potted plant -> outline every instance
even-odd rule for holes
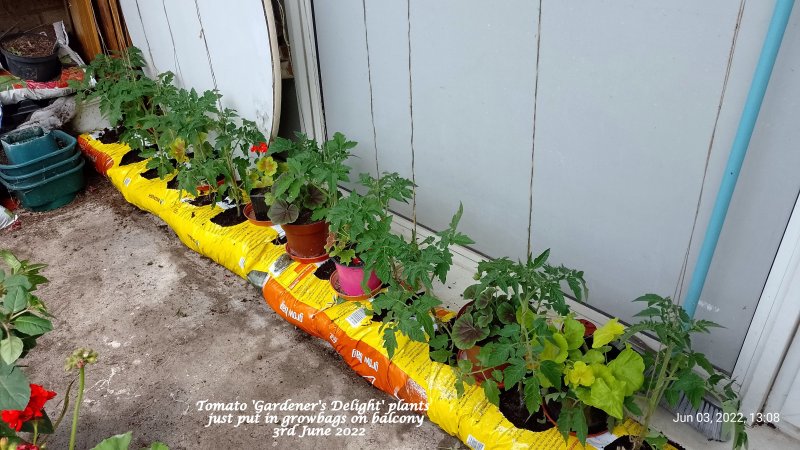
[[[693,408],[698,409],[705,396],[710,395],[717,399],[725,412],[724,416],[734,419],[723,423],[732,437],[732,448],[738,449],[747,447],[747,435],[744,428],[744,422],[737,413],[739,404],[738,396],[734,390],[732,381],[724,383],[725,377],[717,371],[704,355],[692,349],[692,336],[698,333],[707,333],[713,327],[719,327],[716,323],[706,320],[694,320],[678,305],[670,299],[653,294],[647,294],[634,300],[645,303],[645,307],[635,316],[644,318],[626,331],[623,341],[640,332],[651,333],[657,337],[661,346],[657,350],[645,349],[644,360],[648,368],[643,385],[639,394],[644,402],[644,410],[634,406],[631,411],[643,421],[638,434],[622,438],[615,444],[620,448],[663,448],[667,441],[664,436],[650,428],[652,418],[663,398],[674,408],[683,395],[688,399]],[[706,376],[699,374],[698,369],[702,370]]]
[[[626,411],[637,411],[634,399],[644,380],[645,363],[641,355],[628,346],[623,347],[620,339],[625,329],[616,319],[612,319],[593,333],[590,340],[586,341],[576,349],[568,351],[563,367],[563,389],[555,390],[545,395],[544,411],[553,424],[556,425],[566,441],[569,434],[574,433],[582,444],[585,444],[587,436],[604,432],[615,423],[625,417]]]
[[[0,44],[0,49],[8,64],[9,71],[14,75],[22,79],[40,82],[49,81],[61,74],[61,63],[57,55],[58,42],[55,38],[46,34],[34,33],[21,33],[4,38]]]
[[[367,270],[374,269],[378,277],[388,285],[386,291],[377,296],[371,303],[373,318],[382,322],[382,343],[391,359],[397,347],[397,331],[416,342],[428,342],[435,337],[435,329],[444,324],[435,310],[442,303],[433,292],[433,286],[436,281],[444,283],[452,263],[452,253],[450,249],[451,245],[468,245],[474,242],[469,237],[458,231],[457,227],[463,213],[463,207],[459,206],[448,227],[425,238],[420,238],[414,230],[409,239],[393,233],[384,234],[373,240],[361,240],[358,244],[371,250],[361,255]]]
[[[274,183],[276,176],[286,171],[286,163],[280,164],[276,159],[276,155],[268,155],[269,148],[265,141],[251,146],[251,152],[256,155],[256,159],[248,170],[247,175],[250,182],[251,189],[249,193],[250,202],[245,206],[245,214],[252,223],[261,226],[271,226],[272,224],[268,216],[270,205],[273,203],[274,199],[269,189]]]
[[[587,292],[582,272],[546,264],[550,253],[548,249],[534,259],[530,254],[525,262],[515,262],[507,258],[480,262],[475,277],[478,282],[465,290],[464,297],[470,301],[460,312],[455,320],[438,328],[439,332],[431,342],[431,358],[436,361],[448,363],[457,367],[456,389],[461,394],[465,383],[481,385],[490,401],[500,406],[502,411],[515,425],[537,431],[547,427],[544,416],[538,413],[542,402],[543,389],[560,388],[568,352],[575,352],[583,343],[585,329],[583,324],[571,316],[562,289],[562,284],[569,286],[574,296],[583,301]]]
[[[383,283],[373,270],[365,270],[363,258],[371,249],[374,244],[390,233],[392,217],[388,210],[390,201],[407,202],[412,197],[411,181],[401,177],[396,173],[384,173],[377,179],[367,174],[361,174],[359,184],[367,190],[362,195],[355,191],[338,201],[328,212],[329,235],[325,247],[328,254],[334,261],[336,268],[335,281],[331,281],[343,295],[356,297],[371,293]]]
[[[337,183],[349,181],[350,167],[345,164],[345,160],[351,155],[350,151],[357,143],[347,140],[343,134],[337,132],[332,139],[321,145],[299,132],[295,141],[276,137],[271,146],[272,152],[287,154],[287,171],[277,178],[272,188],[272,193],[275,199],[269,210],[269,217],[272,222],[283,227],[287,239],[287,251],[293,258],[305,261],[325,257],[325,245],[328,234],[328,225],[325,219],[328,210],[336,204],[340,197]]]

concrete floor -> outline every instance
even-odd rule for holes
[[[54,317],[54,330],[39,340],[39,344],[24,361],[31,381],[60,393],[46,408],[55,417],[70,379],[62,370],[65,357],[77,347],[90,347],[100,352],[99,362],[88,370],[86,395],[81,417],[78,449],[91,448],[104,437],[133,430],[135,449],[159,439],[174,449],[261,448],[294,449],[417,449],[464,448],[459,442],[426,419],[420,428],[410,424],[367,424],[363,437],[272,437],[274,425],[208,425],[208,412],[198,411],[197,402],[302,401],[392,400],[351,371],[330,347],[285,323],[265,304],[259,291],[217,264],[187,249],[163,222],[125,202],[109,182],[93,174],[88,191],[70,205],[49,213],[20,212],[21,227],[14,231],[0,231],[0,248],[10,248],[21,257],[50,265],[44,273],[52,282],[39,291]],[[68,419],[54,435],[50,449],[66,448],[69,431]]]
[[[22,258],[51,265],[45,272],[52,282],[39,292],[55,317],[55,330],[42,338],[26,360],[30,380],[60,393],[47,409],[56,416],[69,379],[61,369],[64,358],[76,347],[92,347],[100,353],[99,362],[89,370],[78,448],[90,448],[105,436],[133,430],[135,449],[160,439],[173,449],[254,448],[300,449],[325,448],[441,449],[467,448],[426,419],[422,426],[381,424],[367,425],[364,437],[272,437],[274,425],[208,425],[208,412],[198,411],[197,402],[280,401],[391,400],[352,372],[328,346],[289,325],[267,307],[256,289],[213,262],[185,248],[163,222],[125,202],[120,194],[104,179],[92,173],[88,190],[69,206],[49,213],[20,213],[21,227],[13,231],[0,231],[0,248],[11,248]],[[436,289],[451,308],[458,308],[463,302],[459,295],[471,281],[479,255],[459,251],[447,284]],[[710,442],[688,426],[672,423],[670,414],[663,410],[655,425],[688,450],[731,448],[727,443]],[[766,426],[749,429],[751,449],[800,449],[796,441]],[[52,439],[51,448],[65,448],[69,430],[66,422]]]

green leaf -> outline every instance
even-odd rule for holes
[[[20,369],[13,365],[8,365],[0,360],[0,410],[24,410],[28,403],[30,396],[30,386],[27,377]]]
[[[584,415],[583,410],[580,406],[572,406],[568,407],[565,403],[562,403],[562,408],[557,421],[558,428],[565,442],[569,441],[569,432],[574,431],[579,441],[584,445],[588,434],[588,426]]]
[[[708,359],[701,353],[696,353],[696,352],[691,355],[694,362],[706,371],[710,375],[715,375],[716,371]]]
[[[658,308],[654,307],[650,307],[646,308],[634,315],[634,317],[645,317],[656,316],[660,315],[660,311]]]
[[[164,444],[159,442],[156,442],[151,444],[151,446],[147,448],[141,450],[169,450],[168,446]]]
[[[618,419],[623,419],[624,394],[623,390],[617,382],[612,386],[607,383],[607,379],[596,376],[595,381],[590,388],[589,397],[578,396],[584,403],[595,407]]]
[[[7,310],[13,313],[19,312],[27,307],[29,293],[21,286],[14,286],[7,289],[4,298],[4,305]]]
[[[509,303],[502,303],[497,306],[496,315],[499,321],[504,324],[510,324],[514,323],[516,316],[514,307]]]
[[[38,336],[52,330],[52,325],[50,321],[46,319],[30,314],[25,314],[19,317],[12,323],[18,332],[31,336]]]
[[[642,412],[639,406],[636,402],[634,397],[626,397],[624,403],[624,407],[634,415],[638,416],[642,416]]]
[[[563,330],[565,338],[566,338],[569,350],[573,350],[578,348],[584,344],[584,340],[585,326],[579,321],[571,317],[567,317],[564,322],[564,326]]]
[[[600,351],[595,349],[589,349],[581,358],[581,360],[588,364],[594,364],[598,363],[601,364],[605,362],[605,358],[604,354]]]
[[[384,328],[383,337],[383,343],[384,347],[387,351],[389,359],[393,357],[394,353],[398,346],[395,333],[395,329],[390,327]]]
[[[452,336],[454,344],[460,349],[465,350],[474,346],[479,341],[486,338],[489,334],[490,330],[487,328],[479,328],[475,323],[472,314],[468,313],[458,317],[454,323],[452,330]]]
[[[126,432],[128,433],[113,436],[106,439],[102,441],[96,446],[91,450],[128,450],[132,439],[132,432]]]
[[[19,337],[12,335],[0,341],[0,358],[7,364],[11,365],[17,360],[22,353],[23,349],[23,342]]]
[[[268,214],[269,217],[272,222],[279,225],[290,224],[298,219],[300,212],[298,205],[290,204],[283,200],[276,200],[274,204],[270,208]]]
[[[6,250],[0,251],[0,256],[12,270],[14,272],[18,271],[22,266],[21,261],[13,255],[10,251]]]
[[[624,396],[629,396],[633,394],[642,386],[644,379],[644,373],[645,365],[642,357],[635,351],[630,348],[626,348],[612,361],[608,365],[608,367],[615,378],[619,381],[624,382]]]
[[[541,267],[544,263],[545,263],[548,258],[550,254],[550,249],[546,249],[546,250],[536,257],[533,263],[533,269]]]
[[[7,289],[11,287],[18,286],[22,286],[25,290],[29,290],[33,287],[27,276],[21,275],[13,275],[4,279],[3,284]]]
[[[524,380],[524,399],[526,408],[530,414],[533,414],[540,409],[542,402],[541,389],[537,377],[530,377]]]
[[[449,349],[439,349],[430,352],[429,355],[432,361],[443,363],[447,363],[452,353]]]
[[[560,332],[552,335],[552,340],[546,340],[544,344],[544,349],[540,356],[540,360],[545,360],[553,361],[557,363],[563,363],[566,359],[568,355],[568,344],[566,339]]]
[[[491,403],[495,405],[499,405],[499,398],[500,392],[497,383],[492,379],[486,379],[482,384],[485,394],[487,398]]]
[[[705,382],[699,375],[690,370],[686,370],[673,385],[671,388],[684,393],[694,408],[699,408],[701,402],[705,393]]]
[[[559,388],[561,385],[561,378],[563,374],[563,365],[552,361],[542,361],[537,372],[539,380],[543,387],[551,388],[552,387]]]
[[[445,347],[449,342],[447,334],[437,334],[430,339],[428,343],[431,348],[437,349],[441,349]]]
[[[596,349],[605,345],[611,342],[624,333],[625,327],[619,323],[618,319],[615,318],[610,320],[605,324],[596,330],[593,335],[592,349]]]
[[[507,367],[503,371],[503,377],[504,385],[509,388],[516,384],[524,378],[527,371],[527,369],[523,361],[520,360],[522,364],[513,364]]]

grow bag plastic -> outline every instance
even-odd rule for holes
[[[337,294],[328,281],[313,275],[321,264],[301,264],[291,259],[283,246],[273,242],[281,227],[260,227],[247,222],[226,229],[208,221],[215,213],[210,206],[194,207],[180,200],[178,191],[165,189],[167,180],[146,180],[139,175],[146,170],[144,161],[122,167],[118,166],[120,159],[129,148],[119,144],[104,145],[87,135],[79,137],[80,148],[95,161],[95,167],[107,176],[129,201],[140,208],[154,213],[170,225],[187,246],[213,259],[227,268],[261,286],[266,303],[282,318],[308,333],[329,343],[350,367],[374,386],[398,399],[427,405],[427,417],[447,432],[456,436],[473,449],[519,449],[552,450],[583,448],[574,436],[566,444],[555,428],[542,432],[534,432],[514,427],[485,396],[481,387],[467,386],[463,397],[458,397],[454,387],[455,375],[451,367],[430,360],[427,345],[411,341],[398,334],[398,348],[390,361],[381,343],[380,325],[369,320],[365,304],[354,302],[336,303]],[[588,441],[587,449],[601,449],[617,437],[634,432],[639,425],[629,420],[610,433]]]

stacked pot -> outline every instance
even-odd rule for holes
[[[84,161],[76,146],[75,138],[59,130],[46,132],[37,126],[13,131],[0,137],[2,152],[0,156],[0,184],[4,185],[21,203],[27,209],[34,211],[45,211],[55,209],[70,203],[84,186],[85,182],[83,169]]]

